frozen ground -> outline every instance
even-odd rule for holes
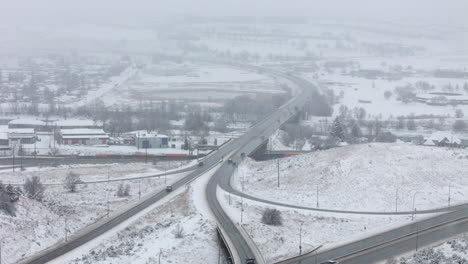
[[[64,189],[63,185],[46,186],[45,196],[42,203],[23,197],[17,203],[17,217],[12,217],[0,212],[0,235],[2,243],[2,258],[5,263],[14,263],[22,257],[27,256],[65,239],[65,222],[67,222],[68,236],[106,216],[108,207],[110,214],[125,205],[138,200],[140,190],[142,196],[148,193],[164,189],[164,187],[187,174],[181,173],[164,177],[125,181],[130,187],[130,195],[126,197],[118,197],[116,193],[120,182],[79,185],[77,192],[71,193]],[[30,171],[16,172],[0,172],[0,180],[6,184],[10,182],[21,182],[28,177],[35,176],[40,177],[42,182],[62,182],[65,176],[70,172],[77,173],[83,181],[113,179],[117,178],[142,176],[154,173],[159,173],[167,169],[178,167],[184,164],[179,162],[161,163],[155,166],[147,164],[122,164],[65,167],[59,168],[38,169]]]
[[[280,207],[276,207],[280,212],[284,223],[280,226],[265,225],[261,221],[263,211],[268,208],[275,208],[264,204],[237,197],[229,194],[219,189],[218,196],[229,215],[237,223],[241,223],[241,210],[242,206],[244,210],[242,217],[242,225],[258,247],[260,251],[267,263],[272,263],[284,259],[299,255],[299,236],[302,223],[302,254],[310,251],[319,246],[323,249],[331,248],[340,244],[353,241],[411,221],[411,216],[378,216],[323,213],[300,210],[296,210]]]
[[[245,192],[258,197],[292,204],[316,207],[318,190],[318,202],[320,208],[362,211],[413,211],[412,201],[414,196],[414,206],[420,210],[447,206],[450,191],[451,205],[466,202],[466,189],[468,185],[468,181],[465,176],[468,172],[468,151],[463,149],[417,146],[406,144],[384,144],[371,144],[353,145],[286,158],[279,160],[280,172],[280,188],[277,187],[277,160],[258,162],[248,160],[239,166],[239,170],[232,179],[234,188],[241,190],[243,182]]]

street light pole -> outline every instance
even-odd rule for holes
[[[299,255],[303,254],[302,253],[302,228],[303,224],[302,220],[300,226],[299,241]]]
[[[317,184],[316,189],[316,207],[319,208],[319,187]]]
[[[139,181],[139,201],[141,198],[141,178]]]
[[[241,223],[243,223],[243,212],[244,211],[243,204],[243,197],[241,197]]]
[[[65,233],[65,240],[67,243],[68,239],[68,232],[67,223],[67,219],[65,216],[65,231],[64,229]]]
[[[109,207],[109,188],[110,178],[109,171],[109,167],[107,167],[107,217],[109,217],[110,208]]]
[[[415,197],[417,193],[418,195],[418,192],[415,192],[413,196],[413,200],[412,204],[413,210],[412,221],[414,220],[415,214],[416,213],[415,206]]]
[[[416,253],[418,250],[418,245],[419,233],[418,224],[417,222],[415,223],[416,227]],[[414,211],[416,214],[416,210],[417,210],[415,207]]]
[[[395,203],[395,212],[398,212],[398,188],[396,188],[396,192]]]
[[[160,264],[161,263],[161,259],[162,249],[160,249],[158,263]]]
[[[279,163],[279,159],[277,159],[277,185],[279,189],[280,186],[280,172]]]
[[[449,187],[448,200],[448,207],[450,207],[451,195],[451,183],[449,183]]]

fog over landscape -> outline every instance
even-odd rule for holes
[[[373,1],[369,0],[295,0],[291,1],[253,0],[136,0],[65,1],[61,0],[0,0],[0,263],[138,263],[309,264],[360,263],[405,264],[428,263],[441,264],[468,263],[468,67],[468,0]]]

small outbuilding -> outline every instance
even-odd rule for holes
[[[141,149],[150,148],[168,148],[169,146],[169,138],[167,135],[163,135],[154,133],[148,133],[144,131],[136,131],[135,136],[135,144],[138,149],[143,148]]]

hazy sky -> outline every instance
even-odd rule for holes
[[[343,17],[362,18],[382,18],[387,20],[403,18],[421,18],[427,21],[433,18],[437,20],[456,20],[467,26],[468,0],[321,0],[190,0],[72,0],[0,0],[0,16],[3,20],[20,21],[54,20],[69,19],[77,20],[84,19],[98,19],[107,20],[128,19],[135,20],[163,16],[192,14],[193,15],[283,15],[292,16],[297,15],[314,17],[318,16],[339,18]]]

